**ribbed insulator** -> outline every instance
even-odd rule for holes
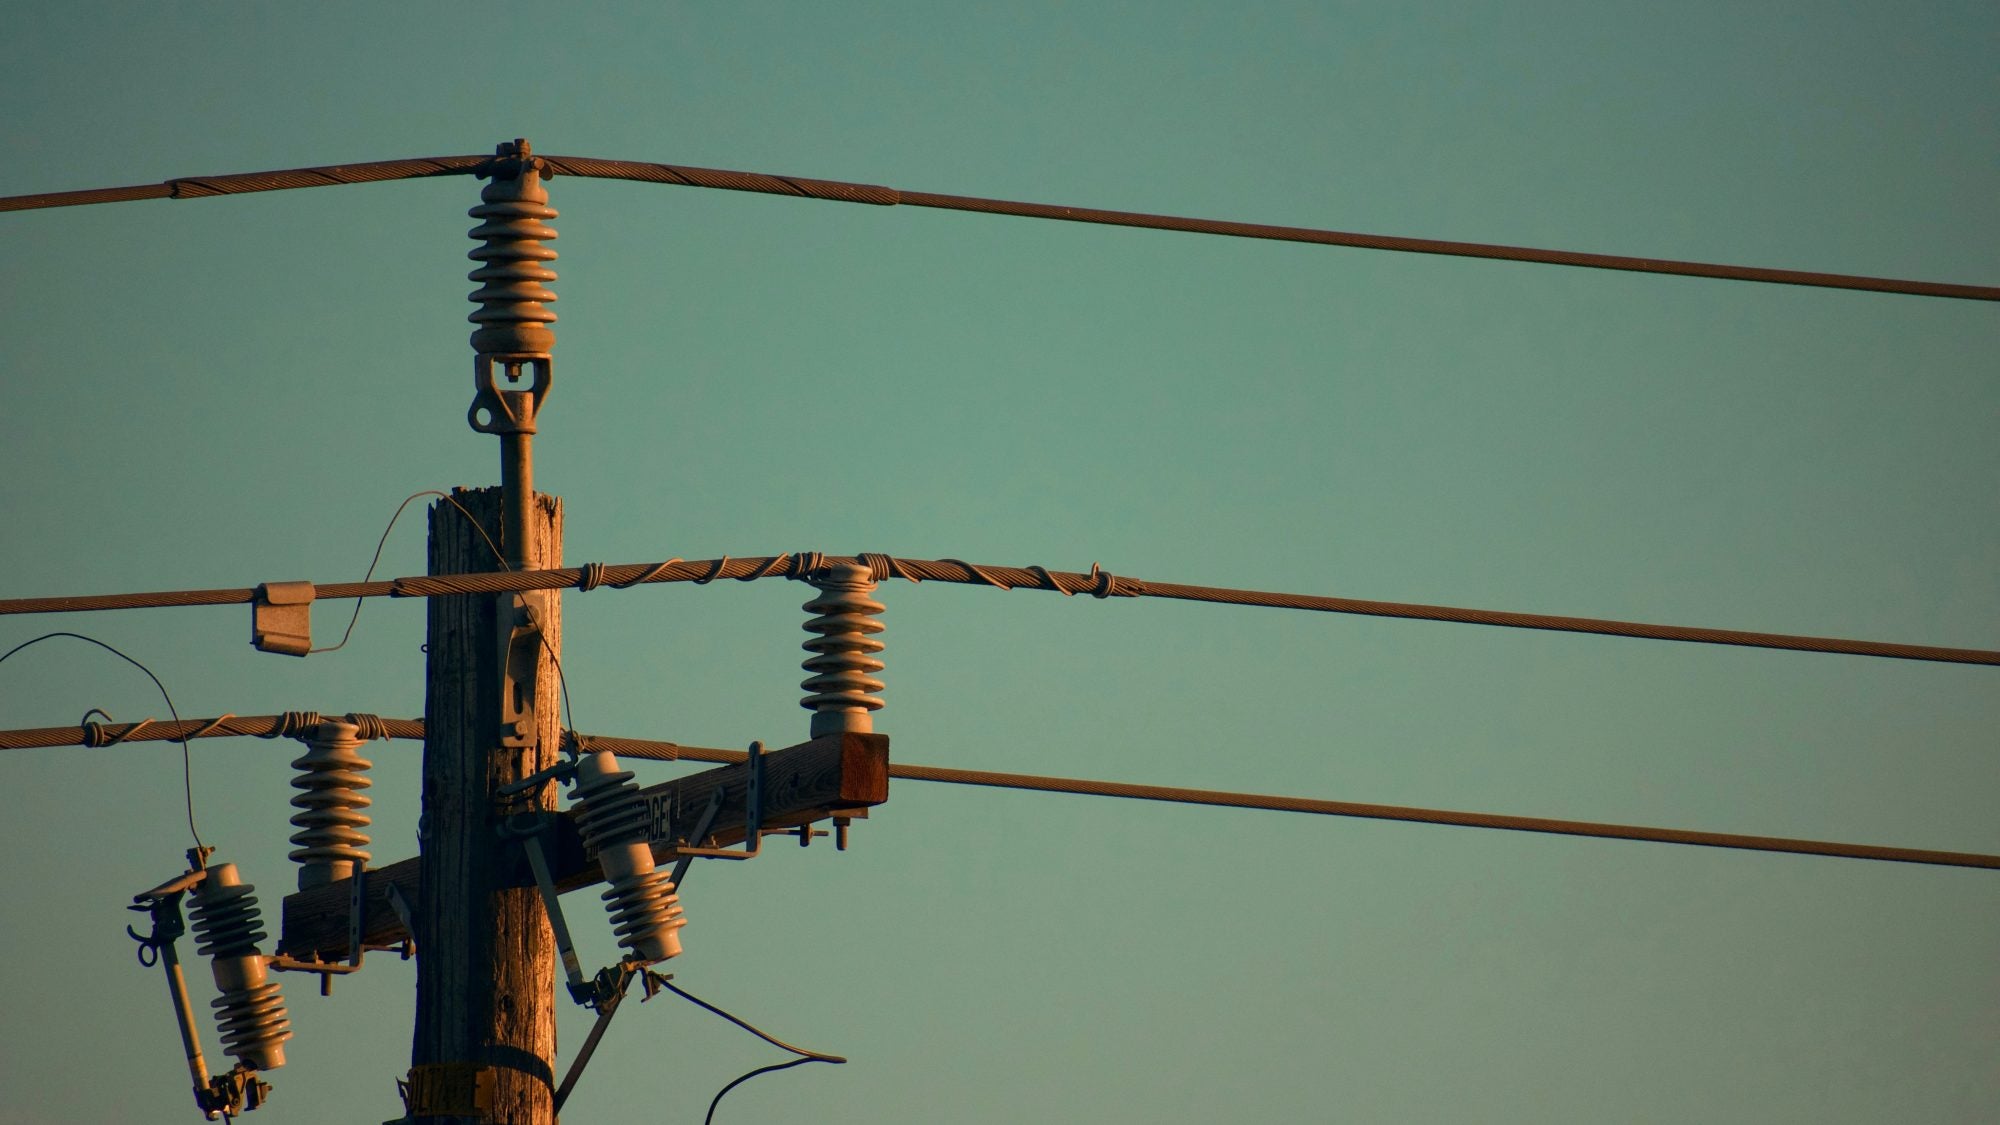
[[[468,275],[479,287],[468,298],[480,306],[468,319],[479,326],[470,337],[473,349],[481,355],[548,356],[554,344],[554,334],[548,326],[558,318],[544,306],[557,298],[547,286],[557,278],[548,265],[558,254],[544,243],[558,236],[546,222],[559,214],[547,205],[547,194],[525,141],[501,146],[492,179],[481,191],[482,202],[467,213],[481,223],[468,234],[483,244],[467,255],[482,264]]]
[[[254,885],[241,883],[235,865],[226,863],[209,867],[205,878],[191,897],[192,928],[196,937],[198,954],[216,959],[256,955],[258,942],[265,938]]]
[[[872,712],[882,707],[883,682],[875,677],[885,666],[876,656],[885,646],[875,637],[885,626],[871,615],[883,612],[885,606],[868,596],[877,588],[868,567],[852,564],[837,564],[808,580],[822,592],[801,608],[816,615],[804,623],[805,630],[816,635],[801,646],[814,654],[802,663],[809,676],[800,686],[810,694],[801,700],[801,706],[814,712],[809,730],[812,737],[845,731],[872,732]]]
[[[268,980],[247,988],[230,990],[210,1001],[224,1051],[253,1069],[267,1071],[282,1067],[285,1063],[283,1043],[292,1037],[287,1010],[277,981]]]
[[[288,857],[300,865],[297,883],[302,890],[347,878],[364,868],[371,857],[366,829],[372,820],[365,811],[373,802],[363,791],[373,785],[366,773],[373,763],[356,752],[362,746],[358,726],[344,721],[324,720],[316,725],[307,753],[290,764],[298,772],[290,784],[303,791],[290,802],[302,811],[291,817],[290,822],[301,830],[290,838],[297,847]]]
[[[256,946],[265,937],[253,885],[241,883],[233,863],[207,867],[206,876],[191,897],[191,911],[198,952],[211,958],[218,997],[211,1001],[225,1051],[253,1070],[271,1070],[285,1065],[283,1044],[292,1034],[278,984],[267,979],[267,967]]]
[[[667,872],[655,870],[647,835],[649,812],[630,771],[619,770],[614,754],[598,751],[579,761],[575,793],[580,831],[586,844],[596,851],[608,885],[602,896],[618,941],[640,961],[654,962],[678,955],[682,951],[677,932],[685,921],[672,880]]]

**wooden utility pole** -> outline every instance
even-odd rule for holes
[[[504,803],[496,792],[503,785],[556,763],[561,734],[552,658],[560,652],[560,602],[555,594],[535,595],[531,614],[540,627],[530,652],[516,634],[514,676],[506,668],[515,596],[430,598],[419,891],[413,916],[418,941],[416,1020],[412,1052],[411,1111],[422,1120],[426,1109],[478,1110],[435,1116],[440,1121],[553,1125],[555,1035],[553,938],[538,892],[521,879],[518,851],[496,834],[502,813],[553,809],[554,784]],[[494,544],[503,543],[501,489],[456,492],[455,499],[480,525],[448,501],[436,504],[430,514],[430,574],[461,573],[491,568]],[[561,566],[561,505],[554,497],[537,496],[528,516],[531,566]],[[507,680],[531,693],[532,731],[502,731],[503,711],[523,711],[501,695]],[[522,685],[520,658],[536,665]]]
[[[500,836],[510,816],[554,809],[553,783],[505,796],[502,787],[555,764],[562,741],[559,707],[560,599],[553,591],[432,600],[429,610],[419,901],[413,918],[419,952],[417,1009],[406,1101],[412,1118],[479,1124],[554,1125],[554,939],[539,892],[518,877],[517,847]],[[473,430],[500,438],[501,488],[460,492],[430,509],[430,573],[463,573],[501,562],[511,570],[561,565],[561,503],[533,491],[532,436],[551,375],[554,313],[549,312],[554,211],[540,180],[544,166],[524,139],[501,145],[479,175],[489,181],[474,208],[473,293],[474,396],[467,418]]]

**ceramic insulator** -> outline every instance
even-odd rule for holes
[[[648,810],[630,771],[621,770],[610,751],[585,755],[578,764],[576,785],[573,795],[578,806],[579,827],[585,843],[595,850],[609,886],[602,896],[619,942],[642,962],[661,961],[681,953],[678,931],[685,923],[672,880],[666,872],[655,870],[651,849],[647,841]]]
[[[809,693],[800,705],[814,712],[809,730],[812,737],[847,731],[872,732],[872,712],[884,706],[879,694],[885,685],[875,677],[885,666],[876,656],[885,646],[876,636],[885,626],[871,615],[881,613],[885,606],[868,596],[877,588],[868,567],[852,564],[838,564],[809,579],[822,593],[801,608],[814,615],[803,627],[815,636],[801,646],[814,654],[802,663],[809,676],[800,686]]]
[[[526,142],[503,145],[495,162],[493,178],[481,191],[481,203],[467,213],[481,222],[468,235],[483,243],[467,255],[482,264],[468,275],[480,287],[468,297],[480,307],[467,318],[478,326],[469,339],[477,354],[498,356],[548,356],[555,341],[550,325],[558,318],[545,306],[557,297],[547,286],[557,276],[546,264],[558,256],[546,243],[558,235],[545,221],[557,217]]]
[[[191,896],[192,927],[196,936],[198,952],[211,958],[212,971],[219,996],[212,1001],[224,1050],[254,1070],[272,1070],[285,1065],[284,1042],[293,1036],[278,984],[268,978],[267,962],[258,954],[257,944],[265,935],[252,884],[241,883],[234,864],[208,866],[206,877]]]
[[[290,784],[303,791],[290,802],[302,811],[292,816],[290,822],[301,830],[290,838],[297,847],[288,857],[300,864],[297,883],[302,890],[347,878],[364,868],[371,857],[368,834],[370,798],[362,791],[373,785],[366,773],[373,763],[356,752],[362,744],[355,724],[327,719],[317,723],[306,754],[290,763],[299,772]]]

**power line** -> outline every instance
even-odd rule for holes
[[[654,564],[586,564],[582,567],[409,577],[375,582],[317,585],[316,598],[419,597],[519,592],[572,587],[586,591],[603,586],[626,588],[643,584],[802,577],[815,568],[844,562],[869,566],[876,581],[891,578],[1113,597],[1142,597],[1683,642],[1975,665],[2000,666],[2000,651],[1674,625],[1288,593],[1134,579],[1094,569],[1088,573],[970,564],[955,559],[921,560],[874,554],[843,556],[799,552],[780,555],[688,561],[677,558]],[[240,588],[0,600],[0,615],[250,603],[256,590]]]
[[[645,162],[537,155],[544,173],[779,195],[882,206],[905,206],[1310,244],[1645,273],[1999,302],[2000,287],[1956,284],[1361,233],[902,190],[879,185]],[[0,212],[162,198],[183,199],[252,192],[479,173],[495,158],[482,156],[445,156],[177,179],[156,184],[0,197]]]
[[[887,770],[893,779],[1126,799],[1427,824],[1917,864],[2000,870],[2000,855],[1981,854],[1448,810],[892,763]],[[188,722],[182,726],[130,724],[144,729],[126,731],[69,727],[0,731],[0,749],[105,744],[106,740],[119,741],[246,734],[273,737],[269,732],[314,716],[308,712],[282,716],[226,717]],[[663,741],[580,735],[576,741],[584,751],[609,750],[620,757],[736,764],[748,759],[744,751],[682,745]],[[372,736],[422,740],[424,721],[348,716],[368,722]]]

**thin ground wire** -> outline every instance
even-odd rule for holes
[[[1662,624],[1291,593],[1134,579],[1093,568],[1090,573],[972,564],[955,559],[923,560],[872,554],[845,556],[805,553],[641,564],[585,564],[580,567],[409,577],[366,583],[332,584],[315,589],[327,599],[379,596],[426,597],[604,586],[621,589],[647,584],[802,577],[808,567],[852,562],[868,566],[875,581],[891,578],[1090,595],[1096,598],[1141,597],[1706,644],[2000,667],[2000,651]],[[247,588],[0,599],[0,615],[250,603],[256,590]]]
[[[109,644],[95,638],[67,631],[58,631],[41,635],[19,644],[0,656],[0,663],[24,649],[40,642],[59,637],[76,639],[99,647],[137,668],[148,677],[162,695],[176,724],[182,722],[169,693],[157,676],[142,663]],[[178,739],[183,753],[184,787],[187,820],[191,835],[198,849],[206,847],[197,830],[192,794],[191,755],[187,732],[183,732]],[[108,722],[111,716],[101,710],[94,708],[85,713],[85,720],[92,714],[103,714]]]
[[[1548,834],[1923,865],[2000,870],[2000,855],[1897,847],[1415,807],[890,763],[887,776],[895,779],[1206,806]],[[285,727],[284,716],[228,716],[166,725],[133,724],[118,730],[93,730],[85,726],[0,730],[0,750],[102,745],[109,741],[139,741],[220,736],[273,737]],[[608,750],[621,758],[657,761],[689,761],[733,765],[747,760],[745,751],[597,735],[577,735],[577,744],[583,751]],[[426,730],[422,719],[377,719],[386,738],[422,741]]]
[[[715,1096],[708,1109],[704,1125],[711,1125],[717,1107],[724,1096],[738,1086],[759,1075],[814,1062],[845,1064],[848,1060],[843,1057],[804,1049],[782,1041],[757,1028],[746,1021],[682,989],[663,976],[654,975],[650,978],[652,982],[666,989],[771,1044],[801,1057],[788,1062],[760,1067],[741,1076],[724,1086]]]
[[[531,157],[545,173],[759,193],[880,206],[907,206],[1289,242],[1647,273],[2000,302],[2000,287],[1955,284],[1429,239],[1101,209],[903,190],[880,185],[634,161],[539,155]],[[0,212],[159,198],[180,199],[286,189],[478,173],[493,166],[494,156],[442,156],[272,171],[174,179],[155,184],[0,197]]]
[[[409,504],[424,496],[434,496],[450,501],[456,506],[456,501],[440,490],[423,490],[412,494],[403,501],[392,516],[379,539],[374,554],[362,580],[363,585],[371,579],[392,531]],[[356,597],[354,609],[341,641],[331,646],[309,649],[307,655],[338,651],[349,641],[366,598]],[[474,525],[484,537],[486,532],[474,521]]]

